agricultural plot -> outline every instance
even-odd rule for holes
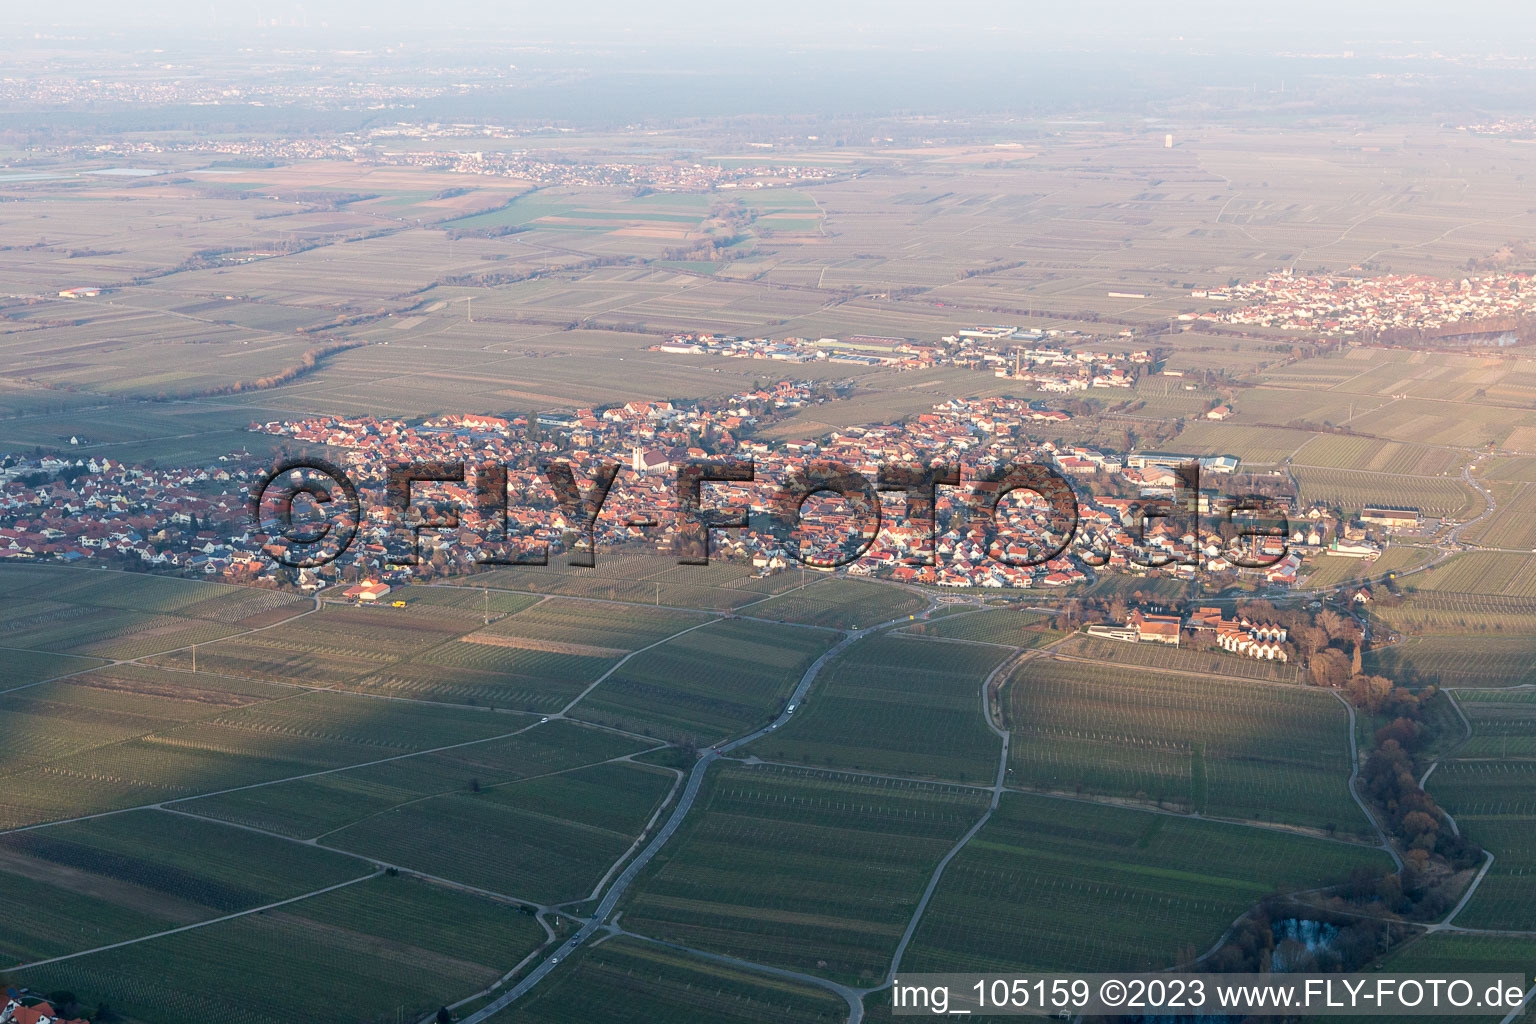
[[[1247,426],[1202,420],[1195,420],[1165,445],[1169,450],[1198,455],[1235,455],[1245,463],[1274,464],[1291,456],[1308,444],[1314,436],[1308,432],[1263,426]]]
[[[1317,589],[1332,587],[1357,579],[1369,577],[1379,578],[1386,574],[1404,571],[1419,566],[1434,556],[1433,549],[1401,544],[1391,544],[1374,560],[1324,553],[1314,555],[1304,581],[1306,587]]]
[[[1487,482],[1522,483],[1536,483],[1536,455],[1523,455],[1511,457],[1497,458],[1483,464],[1482,479]]]
[[[1121,666],[1136,666],[1157,670],[1219,676],[1235,676],[1264,681],[1296,683],[1301,682],[1301,670],[1296,666],[1286,663],[1242,657],[1219,649],[1203,650],[1150,643],[1130,643],[1083,635],[1074,637],[1054,650],[1059,655],[1112,663]]]
[[[3,655],[5,662],[4,672],[0,677],[0,694],[14,687],[30,685],[41,681],[88,670],[107,663],[101,659],[36,651],[6,650]]]
[[[278,696],[290,696],[292,691],[268,684],[199,675],[180,678],[162,671],[134,665],[116,665],[0,695],[0,776],[57,760],[61,762],[94,748],[173,728]]]
[[[1157,803],[1204,814],[1367,835],[1370,827],[1348,793],[1348,720],[1345,708],[1328,694],[1305,688],[1163,673],[1148,669],[1039,659],[1023,664],[1010,679],[1006,696],[1012,733],[1010,778],[1015,786],[1064,793],[1093,793]]]
[[[1195,595],[1190,581],[1167,575],[1154,575],[1142,576],[1117,573],[1113,574],[1102,574],[1081,593],[1085,595],[1107,600],[1117,596],[1130,600],[1164,603],[1183,601]]]
[[[1492,547],[1530,550],[1536,547],[1536,484],[1529,483],[1493,484],[1497,507],[1487,519],[1472,525],[1465,533],[1466,539]]]
[[[4,626],[0,630],[0,641],[12,647],[65,652],[109,658],[135,658],[194,644],[211,642],[238,632],[239,628],[224,624],[51,602],[24,601],[13,598],[0,605]]]
[[[693,1024],[704,1019],[713,1024],[843,1024],[849,1011],[842,999],[810,985],[727,966],[659,945],[621,937],[585,946],[563,970],[497,1016],[498,1024],[586,1024],[599,1020],[616,1024]]]
[[[328,605],[321,610],[266,629],[197,648],[198,667],[212,672],[311,686],[327,686],[356,681],[385,665],[411,658],[481,627],[480,613],[445,606],[363,607]],[[183,650],[148,659],[151,663],[189,670],[193,653]]]
[[[372,867],[356,859],[213,823],[157,811],[143,811],[0,835],[0,887],[7,909],[0,927],[0,957],[9,963],[29,962],[138,937],[259,906],[367,875]]]
[[[1402,602],[1391,604],[1377,602],[1372,609],[1372,616],[1392,627],[1409,634],[1468,634],[1473,633],[1525,635],[1536,635],[1536,599],[1472,593],[1443,592],[1419,589],[1416,576],[1408,595]]]
[[[322,837],[324,844],[494,892],[542,903],[556,903],[588,898],[609,867],[624,855],[673,786],[676,774],[662,768],[613,762],[521,782],[434,797],[394,807]]]
[[[1513,758],[1536,758],[1536,688],[1457,692],[1457,701],[1473,727],[1473,736],[1456,751],[1457,756],[1470,759],[1485,758],[1503,761]]]
[[[204,1024],[212,1019],[238,1024],[286,1024],[314,1016],[316,1000],[324,999],[330,1019],[365,1022],[393,1019],[418,1020],[493,983],[506,968],[539,946],[545,935],[533,919],[511,906],[407,878],[379,877],[271,911],[17,973],[19,983],[44,991],[68,988],[92,1006],[105,1001],[132,1019],[167,1024]]]
[[[653,644],[710,620],[707,614],[661,608],[549,598],[532,607],[487,628],[486,634],[513,636],[546,643],[557,649],[556,644],[634,651]]]
[[[1357,866],[1389,871],[1392,865],[1382,851],[1286,833],[1184,818],[1126,808],[1008,793],[991,819],[950,864],[917,931],[902,968],[909,971],[1154,970],[1191,960],[1210,947],[1236,917],[1267,895],[1343,883]]]
[[[161,395],[190,396],[230,385],[232,381],[249,382],[298,363],[315,342],[295,333],[261,331],[131,306],[127,300],[117,303],[89,302],[71,306],[71,318],[41,322],[0,335],[8,375],[45,381],[50,385],[127,398],[154,398]]]
[[[1373,649],[1364,655],[1363,664],[1367,673],[1383,675],[1402,685],[1416,687],[1432,684],[1444,687],[1505,687],[1536,681],[1536,636],[1510,636],[1494,634],[1483,636],[1435,636],[1411,637],[1391,646]]]
[[[176,802],[175,809],[308,840],[427,797],[469,792],[477,785],[484,789],[594,765],[645,750],[646,743],[620,734],[556,720],[501,739],[303,779],[250,787],[222,794]]]
[[[1264,381],[1286,386],[1322,389],[1333,387],[1369,371],[1372,367],[1334,354],[1300,360],[1282,365],[1266,368],[1259,376]]]
[[[1319,503],[1350,509],[1376,504],[1417,507],[1427,515],[1461,519],[1482,509],[1482,498],[1457,477],[1419,477],[1296,465],[1291,471],[1299,484],[1303,503]]]
[[[6,647],[130,659],[211,641],[293,616],[308,604],[280,592],[207,584],[139,574],[103,573],[62,569],[26,572],[7,566],[0,574],[9,582],[0,593],[0,643]]]
[[[1440,476],[1459,473],[1466,459],[1458,453],[1447,449],[1350,435],[1324,434],[1316,437],[1301,448],[1294,456],[1295,465],[1419,476]]]
[[[398,663],[354,683],[344,684],[345,688],[376,695],[535,712],[550,712],[560,710],[613,665],[622,651],[581,653],[553,650],[526,649],[516,645],[519,638],[487,633],[474,633],[428,650],[408,662]]]
[[[1353,416],[1384,404],[1388,399],[1352,394],[1341,394],[1328,391],[1262,385],[1244,390],[1229,422],[1236,424],[1272,424],[1299,428],[1305,424],[1342,425]]]
[[[1463,447],[1506,446],[1516,433],[1536,423],[1536,415],[1527,410],[1518,410],[1477,401],[1450,402],[1425,398],[1405,398],[1359,416],[1351,424],[1359,431],[1399,441]]]
[[[310,607],[309,601],[280,591],[205,582],[145,574],[102,572],[38,565],[12,565],[0,567],[0,596],[24,596],[98,608],[177,616],[245,626],[279,621],[272,612],[296,613]]]
[[[1314,558],[1310,565],[1310,570],[1305,576],[1305,586],[1312,588],[1323,588],[1332,587],[1363,576],[1376,575],[1375,562],[1346,556],[1321,554]]]
[[[444,586],[413,585],[393,590],[389,596],[390,601],[404,601],[408,607],[449,608],[472,615],[497,619],[523,611],[542,601],[538,596],[501,591]]]
[[[897,587],[835,578],[818,581],[808,586],[754,605],[749,612],[754,616],[840,629],[865,628],[906,615],[916,614],[928,605],[922,596]]]
[[[585,568],[556,565],[545,567],[512,567],[479,574],[461,581],[467,586],[501,588],[567,597],[646,605],[665,609],[690,608],[718,612],[727,611],[800,583],[798,578],[787,573],[765,578],[756,577],[748,567],[714,558],[706,567],[679,566],[675,559],[649,555],[599,552],[595,567]],[[609,612],[621,621],[624,616]]]
[[[583,720],[663,738],[701,743],[715,742],[766,723],[778,710],[810,666],[836,639],[829,631],[743,620],[712,623],[635,655],[580,701],[571,714]]]
[[[917,636],[950,639],[1034,650],[1066,635],[1050,627],[1053,617],[1039,613],[1009,609],[990,609],[977,612],[962,610],[953,614],[903,627],[899,631]]]
[[[519,724],[503,716],[422,704],[369,700],[338,693],[306,692],[284,699],[225,711],[204,719],[171,726],[26,767],[8,776],[0,803],[0,827],[8,827],[197,795],[238,786],[375,762],[420,751],[481,740],[515,731]]]
[[[868,984],[883,974],[934,865],[985,809],[986,795],[972,790],[890,780],[854,778],[799,769],[730,766],[713,773],[680,832],[654,860],[623,903],[626,925],[648,936],[809,973]]]
[[[1006,650],[991,646],[936,643],[887,634],[867,638],[851,646],[823,671],[813,693],[790,722],[752,745],[751,753],[769,760],[970,782],[988,781],[996,771],[1001,741],[985,724],[981,689],[985,678],[1009,655]]]
[[[1536,938],[1439,932],[1407,944],[1386,961],[1383,969],[1394,972],[1430,976],[1438,974],[1449,976],[1467,973],[1529,973],[1528,963],[1536,962]],[[1491,1020],[1502,1020],[1503,1012],[1493,1016]],[[1466,1017],[1466,1020],[1487,1020],[1491,1018]]]
[[[1428,782],[1428,790],[1455,818],[1463,834],[1493,853],[1496,861],[1455,923],[1463,927],[1536,931],[1536,760],[1456,760],[1442,763]],[[1536,756],[1536,733],[1531,726],[1536,717],[1528,706],[1520,738],[1524,753],[1511,753],[1511,758]],[[1491,724],[1485,720],[1474,725],[1474,738]],[[1498,736],[1489,736],[1480,746],[1497,745]],[[1465,748],[1459,754],[1471,758],[1474,752]]]
[[[1501,596],[1520,598],[1536,598],[1536,555],[1481,551],[1471,551],[1456,555],[1447,562],[1415,577],[1414,584],[1418,591]]]

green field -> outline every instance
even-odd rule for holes
[[[851,778],[799,769],[732,766],[713,773],[687,821],[622,903],[626,925],[644,934],[693,947],[866,985],[881,977],[935,863],[983,812],[986,795],[955,788],[889,780]]]
[[[658,768],[624,764],[603,764],[507,785],[430,797],[378,812],[321,838],[324,844],[494,892],[539,903],[554,903],[587,898],[591,888],[629,847],[673,785],[674,774]]]
[[[1413,586],[1420,591],[1425,591],[1530,598],[1536,597],[1536,554],[1472,551],[1456,555],[1447,562],[1413,577]]]
[[[1355,867],[1392,868],[1384,852],[1290,834],[1122,808],[1009,793],[989,822],[949,865],[902,965],[905,971],[1010,971],[1038,969],[1093,971],[1161,969],[1205,953],[1237,916],[1266,895],[1346,882]]]
[[[533,919],[508,906],[411,879],[381,877],[270,911],[18,973],[17,981],[42,992],[68,988],[91,1007],[105,1001],[132,1021],[144,1024],[204,1024],[211,1019],[243,1024],[287,1024],[323,1013],[325,1019],[356,1024],[419,1019],[494,982],[503,970],[542,943],[544,934]]]
[[[176,809],[303,839],[312,839],[367,818],[428,797],[467,792],[474,781],[487,788],[601,763],[645,749],[645,742],[615,733],[556,720],[503,739],[313,777],[244,788],[224,794],[177,802]]]
[[[693,1024],[706,1019],[711,1024],[843,1024],[849,1011],[844,1001],[819,988],[726,965],[658,945],[621,937],[591,945],[574,956],[569,967],[494,1019],[500,1024],[587,1024],[599,1020],[613,1024]]]
[[[1039,613],[1009,609],[993,609],[978,611],[958,608],[954,614],[904,627],[902,631],[922,636],[964,640],[979,643],[989,643],[1018,648],[1036,648],[1061,638],[1064,634],[1049,627],[1053,618]]]
[[[1365,836],[1370,826],[1348,794],[1348,718],[1344,707],[1329,694],[1307,688],[1164,673],[1138,668],[1039,659],[1023,664],[1010,679],[1006,696],[1012,735],[1010,780],[1014,786],[1070,794],[1090,794],[1132,799],[1215,816],[1298,825]]]
[[[796,711],[792,720],[751,746],[751,753],[769,760],[970,782],[988,781],[996,771],[1001,742],[983,720],[982,683],[1009,652],[992,646],[949,644],[887,634],[866,638],[847,649],[818,677],[813,698]]]
[[[373,866],[356,859],[213,823],[157,811],[143,811],[0,835],[0,886],[7,909],[0,930],[0,963],[28,962],[122,941],[282,900],[369,874]]]
[[[1357,578],[1370,577],[1379,578],[1386,574],[1413,568],[1428,560],[1432,555],[1431,550],[1395,543],[1383,551],[1380,556],[1373,560],[1319,552],[1311,563],[1311,571],[1305,576],[1304,585],[1310,588],[1323,588],[1336,586]]]
[[[807,669],[836,639],[830,631],[739,620],[715,623],[687,633],[635,656],[583,699],[571,713],[579,719],[668,739],[712,743],[766,723],[779,709]]]
[[[1536,681],[1536,638],[1495,634],[1486,636],[1438,635],[1410,638],[1394,645],[1371,650],[1364,655],[1363,666],[1368,673],[1384,675],[1402,685],[1417,686],[1432,684],[1459,687],[1504,687]]]
[[[1464,534],[1469,541],[1498,548],[1536,549],[1536,484],[1522,482],[1513,484],[1494,484],[1492,488],[1497,500],[1497,507],[1486,520],[1472,525]]]
[[[1426,785],[1433,796],[1455,818],[1462,833],[1495,856],[1494,864],[1455,923],[1461,927],[1536,931],[1536,688],[1458,691],[1456,698],[1471,726],[1471,737],[1454,751],[1453,758],[1440,764]]]
[[[1395,604],[1377,603],[1372,608],[1372,616],[1393,628],[1411,634],[1467,635],[1472,634],[1523,636],[1536,636],[1536,599],[1482,594],[1421,590],[1410,593],[1406,600]]]
[[[224,693],[166,687],[164,674],[157,680],[170,699],[152,693],[147,700],[106,685],[98,689],[76,681],[45,685],[70,689],[71,704],[56,709],[38,687],[4,697],[35,714],[49,713],[46,731],[28,739],[44,749],[21,752],[27,760],[11,766],[0,792],[0,828],[199,795],[229,788],[373,762],[511,733],[520,725],[503,716],[423,704],[372,700],[341,693],[294,691],[264,702],[229,699]],[[83,743],[69,725],[71,715],[99,724]],[[138,717],[129,718],[111,711],[132,702]],[[136,680],[131,685],[152,689],[156,676]],[[170,704],[160,718],[142,714]],[[122,669],[108,669],[115,679]]]
[[[130,659],[194,644],[201,644],[293,616],[309,607],[308,603],[278,591],[219,585],[141,574],[111,573],[37,566],[0,566],[0,647],[93,656],[100,658]],[[90,661],[49,660],[23,653],[18,658],[17,683],[49,676],[37,674],[46,666],[55,666],[54,675],[90,666]]]
[[[630,604],[724,612],[800,584],[798,574],[780,573],[766,578],[756,576],[750,566],[714,558],[708,566],[682,566],[674,559],[649,553],[626,553],[600,555],[594,567],[579,568],[556,564],[545,567],[520,567],[500,569],[452,581],[470,587],[487,587]]]
[[[1536,760],[1512,761],[1482,760],[1457,760],[1442,764],[1429,781],[1428,790],[1455,818],[1464,834],[1495,855],[1495,863],[1455,923],[1463,927],[1536,931]],[[1536,734],[1526,731],[1527,758]]]
[[[1481,497],[1457,477],[1436,476],[1424,477],[1366,472],[1352,469],[1322,468],[1297,465],[1292,471],[1300,487],[1302,502],[1321,503],[1354,511],[1365,505],[1380,504],[1418,507],[1425,515],[1463,518],[1478,511],[1484,506]]]
[[[920,595],[895,587],[842,579],[827,579],[752,606],[749,613],[754,616],[840,629],[864,628],[921,611],[928,604]]]

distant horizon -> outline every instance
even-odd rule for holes
[[[1272,10],[1255,10],[1249,5],[1190,0],[1156,8],[1117,0],[1067,6],[981,0],[960,11],[907,0],[861,0],[830,5],[809,0],[784,0],[769,14],[753,9],[724,8],[694,0],[675,0],[638,11],[633,5],[603,0],[568,6],[476,0],[451,0],[428,11],[402,0],[268,0],[253,4],[200,0],[163,0],[148,9],[95,0],[81,0],[65,9],[34,5],[11,12],[5,34],[41,34],[44,39],[109,41],[163,36],[167,42],[250,43],[256,38],[292,44],[307,36],[316,46],[399,33],[399,46],[450,41],[458,36],[492,46],[524,44],[563,46],[598,44],[717,46],[744,43],[815,49],[852,49],[875,46],[929,51],[971,47],[978,51],[1050,52],[1064,48],[1156,49],[1261,43],[1270,52],[1296,47],[1340,49],[1421,46],[1512,54],[1536,53],[1536,24],[1508,3],[1434,4],[1418,0],[1395,4],[1379,0],[1343,5],[1304,0]]]

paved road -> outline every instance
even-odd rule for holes
[[[786,710],[766,726],[746,736],[708,750],[696,762],[674,810],[660,830],[613,882],[591,917],[554,953],[511,989],[464,1020],[461,1024],[479,1024],[515,1001],[537,985],[563,960],[598,931],[606,930],[606,922],[632,883],[681,826],[692,808],[710,767],[723,755],[761,738],[790,720],[792,715]],[[785,706],[800,705],[824,666],[849,646],[870,633],[907,621],[907,615],[877,625],[847,632],[844,637],[809,666]]]

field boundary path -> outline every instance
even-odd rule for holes
[[[385,869],[379,868],[368,874],[310,892],[260,906],[194,923],[90,949],[78,951],[28,963],[13,965],[9,970],[29,969],[56,963],[174,935],[264,912],[331,892],[382,876]]]
[[[1001,740],[1000,758],[988,806],[982,815],[952,847],[934,869],[894,953],[883,985],[865,992],[877,991],[893,982],[906,951],[949,864],[989,821],[997,809],[1006,790],[1006,779],[1009,768],[1011,731],[995,722],[990,708],[990,695],[994,682],[1000,677],[1004,678],[1022,664],[1041,653],[1038,649],[1017,653],[1001,662],[983,681],[980,691],[981,710],[986,724]]]
[[[639,875],[680,828],[693,807],[710,767],[723,756],[760,738],[789,720],[791,714],[786,710],[768,724],[745,736],[709,749],[696,762],[672,813],[650,841],[630,862],[613,882],[593,913],[556,952],[505,993],[464,1019],[459,1024],[480,1024],[521,997],[540,983],[560,961],[598,932],[607,930],[607,922],[618,903]],[[807,668],[786,703],[787,707],[801,702],[822,670],[831,660],[865,636],[911,620],[911,616],[904,615],[876,625],[843,633],[843,637]],[[862,1018],[862,1002],[850,1001],[850,1024],[857,1024]],[[782,975],[786,973],[777,968],[727,960],[748,968]],[[926,614],[935,606],[937,599],[931,596]]]

